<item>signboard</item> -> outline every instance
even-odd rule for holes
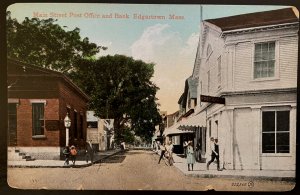
[[[200,98],[201,102],[208,102],[212,103],[225,104],[225,98],[217,97],[210,96],[200,95]]]
[[[59,129],[59,120],[46,120],[45,123],[46,129],[49,131],[58,131]]]

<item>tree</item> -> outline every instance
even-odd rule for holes
[[[7,19],[7,53],[8,57],[32,64],[55,70],[62,72],[66,72],[72,69],[75,61],[81,58],[90,58],[97,54],[101,48],[94,43],[91,43],[87,37],[82,39],[80,36],[80,29],[78,28],[68,31],[64,30],[61,26],[54,23],[58,21],[51,18],[42,20],[35,18],[30,19],[26,17],[24,21],[20,23],[15,19],[11,19],[11,13],[8,11],[6,15]]]
[[[154,64],[150,63],[146,63],[140,60],[134,60],[133,58],[121,55],[109,56],[110,55],[96,59],[82,59],[78,60],[74,67],[74,71],[70,73],[70,77],[91,97],[90,108],[94,110],[96,115],[101,118],[110,118],[114,119],[115,136],[116,140],[124,139],[125,131],[128,126],[137,135],[148,141],[150,140],[155,130],[155,126],[161,122],[161,118],[158,111],[158,105],[155,97],[158,87],[151,81],[154,71]]]

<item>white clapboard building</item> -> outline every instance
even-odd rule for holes
[[[87,141],[91,140],[94,149],[98,151],[102,151],[112,149],[114,148],[114,136],[113,119],[101,119],[95,116],[94,115],[94,111],[87,111]]]
[[[299,12],[293,8],[284,9],[240,15],[202,21],[202,29],[192,77],[199,80],[197,90],[197,103],[192,116],[185,121],[187,125],[193,121],[200,127],[206,127],[206,150],[205,157],[209,159],[209,137],[219,138],[221,167],[239,170],[244,169],[265,170],[269,169],[276,170],[295,170],[296,148],[296,117],[298,46]]]

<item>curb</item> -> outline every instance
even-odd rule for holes
[[[55,166],[51,165],[44,166],[42,165],[7,165],[8,168],[79,168],[88,167],[94,164],[98,164],[102,162],[102,160],[103,160],[119,153],[124,151],[119,150],[114,153],[107,155],[102,158],[98,160],[94,161],[94,163],[90,163],[79,165],[53,165]]]
[[[215,178],[240,179],[258,180],[278,181],[296,182],[296,178],[294,177],[278,177],[260,176],[254,176],[236,175],[229,175],[231,174],[225,175],[219,175],[207,173],[200,174],[190,173],[186,173],[185,171],[174,165],[174,167],[186,176],[190,177],[201,178]],[[153,150],[154,154],[160,155],[154,151]]]
[[[252,180],[260,180],[277,181],[283,181],[294,182],[296,181],[294,177],[278,177],[260,176],[254,176],[236,175],[218,175],[206,173],[202,174],[184,173],[183,171],[179,169],[183,174],[190,177],[203,178],[217,178],[238,179],[242,179],[247,180],[245,179]]]

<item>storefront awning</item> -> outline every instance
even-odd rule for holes
[[[193,131],[185,131],[178,129],[180,127],[181,123],[177,123],[172,126],[166,129],[163,134],[164,136],[169,135],[179,134],[188,133],[193,133]]]
[[[205,126],[205,121],[200,119],[202,118],[201,117],[199,113],[198,115],[196,115],[186,119],[186,120],[182,122],[178,128],[178,129],[188,131],[194,131],[196,127]]]

